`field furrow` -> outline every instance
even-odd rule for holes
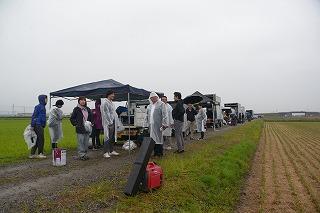
[[[279,212],[283,211],[287,211],[295,209],[297,209],[295,205],[294,205],[292,201],[294,200],[290,186],[290,184],[287,179],[287,176],[285,164],[283,162],[281,153],[277,145],[277,141],[275,140],[271,130],[269,130],[269,138],[271,138],[272,139],[267,141],[271,146],[271,150],[270,150],[274,158],[273,165],[274,171],[273,171],[275,178],[273,187],[275,188],[276,194],[276,199],[273,205],[272,209],[270,209],[270,211],[274,210]]]
[[[314,161],[310,160],[308,151],[305,155],[304,151],[307,148],[304,146],[300,146],[296,144],[300,144],[299,143],[283,133],[283,131],[279,130],[276,132],[282,137],[284,142],[287,143],[287,146],[290,152],[290,154],[296,156],[297,160],[297,164],[298,163],[305,168],[305,170],[309,172],[309,176],[315,181],[317,181],[318,185],[320,182],[320,172],[318,168],[320,166]]]
[[[317,211],[320,211],[320,205],[319,199],[317,196],[319,190],[316,188],[314,188],[313,182],[314,183],[313,179],[310,177],[312,176],[308,170],[306,170],[305,166],[296,154],[291,152],[293,151],[292,146],[291,148],[285,140],[287,140],[281,136],[278,130],[273,130],[273,132],[278,139],[283,148],[284,152],[291,164],[296,173],[299,178],[299,180],[305,188],[311,200]]]
[[[265,152],[264,172],[265,182],[264,180],[265,197],[263,205],[263,209],[270,209],[277,202],[276,197],[276,192],[275,181],[276,181],[274,173],[274,162],[272,150],[272,144],[268,139],[266,145],[264,152]],[[270,136],[269,126],[267,126],[267,138],[271,137]]]
[[[295,145],[295,149],[300,153],[298,154],[303,156],[303,158],[307,159],[308,163],[318,170],[316,171],[320,172],[320,156],[317,154],[316,150],[314,150],[310,144],[308,144],[306,140],[300,139],[300,138],[295,140],[290,137],[290,133],[284,128],[280,127],[277,129],[281,130],[281,133],[285,136],[283,137],[287,137],[291,144],[292,143],[294,147]],[[318,174],[320,177],[320,173]]]
[[[294,128],[290,128],[290,126],[286,126],[283,124],[275,124],[281,128],[286,129],[286,130],[290,135],[290,137],[294,137],[294,139],[299,140],[303,140],[305,145],[306,144],[312,145],[313,149],[320,151],[320,137],[317,137],[312,134],[312,133],[307,130],[303,131],[299,129]]]
[[[256,206],[259,206],[259,212],[320,212],[320,123],[303,122],[299,123],[283,122],[266,122],[264,126],[263,136],[260,142],[259,148],[256,154],[250,174],[246,184],[247,189],[251,189],[252,194],[259,193],[259,199],[253,199],[242,205],[247,207],[241,209],[249,211],[238,211],[241,212],[256,212]],[[317,132],[317,134],[312,133]]]

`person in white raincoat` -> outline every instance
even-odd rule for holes
[[[149,96],[150,103],[147,108],[145,120],[145,126],[150,128],[149,129],[151,139],[155,142],[154,152],[154,156],[158,156],[159,157],[163,156],[163,132],[168,126],[168,117],[167,108],[165,104],[160,100],[158,95],[154,92],[151,92],[150,97]]]
[[[57,100],[55,105],[54,106],[50,111],[49,116],[47,123],[49,128],[49,132],[51,140],[52,145],[52,149],[57,148],[57,145],[58,141],[62,139],[63,137],[62,125],[63,113],[61,109],[64,104],[65,103],[61,100]]]
[[[174,121],[172,115],[172,111],[173,109],[169,103],[167,103],[167,98],[168,97],[165,96],[161,97],[161,100],[165,105],[167,109],[168,119],[167,119],[168,121],[167,126],[168,124],[168,128],[166,128],[163,132],[163,136],[164,142],[165,144],[164,149],[170,150],[172,149],[171,145],[172,127],[174,125]]]
[[[188,114],[184,113],[184,117],[183,128],[183,137],[185,138],[187,135],[188,122],[187,121],[187,115]],[[187,105],[185,103],[183,106],[185,110],[187,109]]]
[[[115,139],[117,136],[117,132],[118,118],[115,107],[113,101],[115,97],[115,93],[112,91],[108,91],[106,95],[106,99],[101,105],[101,111],[102,123],[104,130],[104,155],[102,155],[106,158],[110,158],[112,154],[113,155],[118,155],[120,154],[115,151],[114,151],[112,143]]]
[[[206,111],[199,103],[198,108],[198,114],[196,116],[197,132],[200,133],[201,133],[201,138],[200,136],[199,140],[203,140],[204,138],[204,132],[206,131],[205,127],[207,119]]]

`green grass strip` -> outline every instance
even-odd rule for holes
[[[188,145],[185,153],[180,155],[174,154],[166,155],[162,160],[156,161],[163,168],[165,176],[165,181],[162,188],[151,193],[141,193],[134,197],[128,197],[123,194],[123,191],[130,168],[126,168],[118,171],[123,175],[117,175],[117,180],[97,182],[85,187],[80,187],[69,189],[67,187],[65,192],[58,195],[54,201],[47,198],[36,199],[35,205],[31,207],[25,206],[24,211],[35,209],[42,211],[75,212],[89,212],[92,210],[101,210],[104,212],[233,212],[237,205],[240,197],[241,187],[243,187],[246,175],[249,170],[261,133],[263,126],[263,120],[251,122],[210,138],[205,141],[194,142]]]
[[[239,200],[241,188],[244,182],[246,174],[250,168],[250,164],[260,138],[263,122],[257,121],[235,129],[222,135],[211,138],[204,143],[203,142],[192,144],[188,147],[188,152],[183,155],[171,155],[158,162],[163,167],[165,174],[165,184],[161,189],[149,194],[141,194],[133,198],[121,197],[115,210],[119,212],[233,212]]]

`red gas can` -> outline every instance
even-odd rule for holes
[[[145,188],[150,191],[153,189],[155,189],[160,188],[163,182],[163,171],[161,167],[154,162],[149,162],[147,166],[146,171]]]

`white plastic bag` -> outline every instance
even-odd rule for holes
[[[91,136],[89,139],[88,146],[89,147],[93,146],[92,140]]]
[[[24,131],[23,135],[24,137],[24,139],[28,147],[28,149],[30,149],[35,146],[37,138],[37,136],[35,132],[32,128],[31,125],[28,125]]]
[[[87,133],[90,134],[92,133],[92,123],[89,121],[85,121],[84,126]]]
[[[122,148],[125,150],[133,150],[138,147],[137,146],[133,141],[131,141],[129,142],[128,140],[123,146]]]

